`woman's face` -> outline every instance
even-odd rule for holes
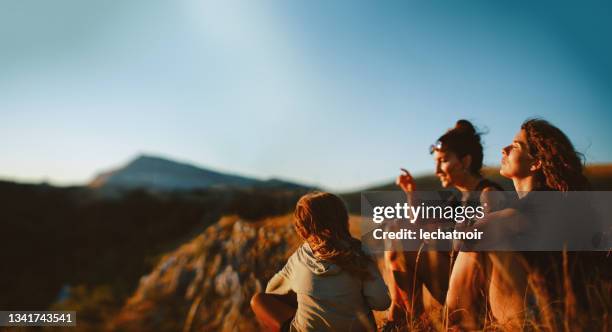
[[[462,180],[468,173],[464,165],[455,153],[449,151],[435,150],[433,156],[436,166],[435,173],[441,183],[442,187],[446,188],[451,187]]]
[[[525,131],[521,129],[515,136],[512,143],[502,149],[502,155],[500,173],[503,176],[509,178],[523,178],[532,175],[532,167],[535,161],[528,153],[528,149],[526,135]]]

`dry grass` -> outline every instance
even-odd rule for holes
[[[502,324],[493,317],[489,305],[481,320],[481,331],[609,331],[611,324],[610,310],[612,303],[612,283],[609,276],[612,257],[590,253],[580,256],[574,253],[561,252],[563,253],[537,253],[540,257],[536,260],[528,256],[519,256],[526,271],[527,288],[523,290],[515,290],[523,295],[524,301],[521,319],[511,324]],[[453,330],[448,323],[449,312],[445,312],[444,307],[424,291],[425,311],[419,318],[407,317],[408,325],[396,331],[442,331]],[[379,313],[376,317],[381,326],[386,319],[386,313]],[[390,271],[384,271],[385,276]]]
[[[532,253],[516,254],[523,269],[527,287],[516,292],[521,293],[524,300],[523,315],[519,330],[534,331],[608,331],[612,325],[610,313],[612,306],[612,282],[611,278],[612,254],[603,252],[569,253],[568,252],[546,253]],[[407,317],[408,326],[397,331],[445,331],[449,329],[448,319],[449,313],[444,311],[444,306],[436,301],[424,287],[422,292],[424,308],[424,314],[419,317]],[[483,331],[512,331],[518,329],[514,326],[501,324],[495,320],[488,304],[480,322]],[[385,264],[383,254],[377,254],[378,264],[385,280],[389,285],[390,271]],[[351,231],[354,237],[359,237],[359,216],[353,214],[350,219]],[[386,320],[387,312],[374,312],[378,325],[382,325]],[[612,171],[612,167],[605,165],[602,172]],[[515,271],[505,271],[510,277]],[[485,302],[488,300],[485,293]]]

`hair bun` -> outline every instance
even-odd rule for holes
[[[472,161],[470,165],[470,171],[474,174],[479,174],[482,167],[483,153],[483,149],[481,141],[481,133],[474,127],[470,121],[463,119],[457,121],[454,127],[450,129],[438,139],[435,146],[432,146],[431,153],[437,149],[453,152],[460,158],[469,154],[472,158]]]
[[[472,135],[476,135],[476,130],[475,128],[470,121],[463,119],[456,121],[455,128],[458,132],[459,131]]]

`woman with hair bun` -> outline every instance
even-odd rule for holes
[[[419,317],[423,309],[421,289],[425,286],[434,299],[441,305],[447,304],[450,321],[468,328],[477,328],[477,319],[479,311],[474,304],[486,302],[478,300],[485,286],[485,278],[482,254],[473,252],[459,252],[455,260],[453,251],[429,251],[420,252],[410,251],[389,251],[385,253],[385,258],[391,273],[389,285],[392,297],[392,305],[388,313],[388,320],[384,329],[392,330],[403,326]],[[480,134],[468,120],[458,120],[455,126],[442,135],[430,148],[435,164],[435,174],[439,179],[443,188],[455,188],[461,194],[456,199],[458,204],[466,204],[471,201],[486,206],[487,212],[500,208],[503,203],[500,195],[491,195],[491,192],[502,190],[501,186],[485,178],[480,174],[483,163],[483,149]],[[409,201],[416,188],[415,180],[407,170],[402,169],[395,183],[407,194]],[[448,292],[450,285],[462,285],[462,287],[453,287],[453,292]]]

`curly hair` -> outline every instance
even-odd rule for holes
[[[348,213],[344,204],[340,198],[332,194],[323,192],[314,192],[305,195],[298,201],[294,214],[294,226],[299,236],[309,244],[316,257],[336,264],[346,271],[363,279],[371,278],[368,269],[368,264],[372,259],[362,250],[361,241],[352,237],[349,232]]]
[[[575,150],[574,146],[566,135],[558,128],[546,121],[541,119],[528,119],[520,126],[526,135],[529,155],[541,162],[542,167],[536,178],[541,186],[546,186],[554,190],[561,191],[574,191],[587,190],[591,187],[583,172],[583,155]]]

